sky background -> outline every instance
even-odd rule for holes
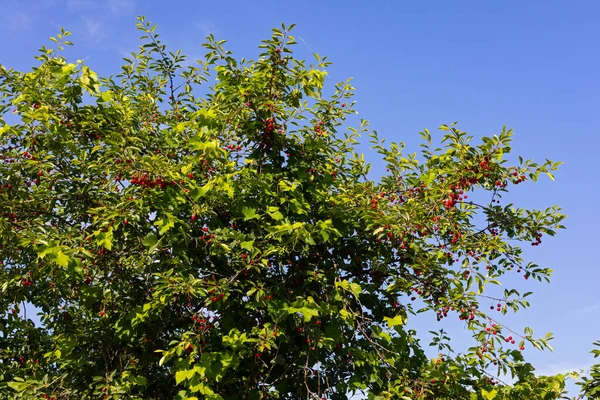
[[[239,57],[256,58],[260,40],[270,38],[270,28],[285,24],[298,24],[292,33],[298,41],[296,56],[310,60],[313,51],[335,62],[329,69],[328,86],[353,76],[358,111],[385,139],[406,142],[408,152],[418,152],[419,132],[426,127],[435,132],[437,126],[459,120],[458,127],[478,137],[499,132],[504,124],[515,129],[514,153],[541,161],[546,158],[565,162],[553,182],[546,178],[514,187],[510,200],[523,207],[545,208],[557,204],[563,207],[567,229],[535,248],[526,248],[527,259],[555,270],[551,285],[509,277],[507,287],[513,282],[520,291],[533,291],[530,310],[499,319],[520,333],[527,324],[539,335],[554,331],[554,353],[526,349],[526,356],[541,373],[556,373],[588,367],[592,362],[592,341],[600,339],[600,271],[597,266],[600,185],[596,175],[600,145],[600,97],[600,55],[598,45],[600,34],[600,3],[596,0],[555,1],[551,0],[505,1],[443,0],[365,1],[352,0],[244,1],[70,0],[2,0],[0,19],[0,64],[27,71],[35,64],[36,50],[59,32],[61,26],[71,31],[75,47],[66,52],[71,62],[81,58],[101,75],[118,73],[122,57],[138,49],[140,32],[135,29],[136,16],[144,15],[157,26],[163,41],[172,49],[180,48],[193,59],[203,58],[202,40],[209,32],[229,41],[227,47]],[[413,322],[423,333],[423,341],[429,341],[428,330],[443,328],[460,335],[452,341],[459,348],[470,343],[458,322],[436,323],[433,314]],[[375,177],[386,169],[366,143],[360,148],[372,162]]]

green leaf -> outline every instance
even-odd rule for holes
[[[339,281],[335,283],[336,288],[337,287],[341,287],[348,291],[349,291],[358,297],[362,290],[361,286],[359,284],[352,282],[352,283],[347,280],[342,280],[344,281]]]
[[[203,186],[199,188],[197,187],[193,189],[189,193],[191,198],[195,201],[197,201],[203,196],[207,193],[209,192],[212,187],[212,184],[213,183],[209,182]]]
[[[176,372],[175,376],[176,380],[176,384],[180,384],[182,381],[191,379],[196,373],[197,372],[193,369],[189,369],[191,370],[181,370]]]
[[[220,361],[223,367],[226,368],[230,366],[234,361],[234,356],[232,353],[228,352],[224,353],[223,352],[220,356]]]
[[[484,280],[478,277],[476,279],[478,286],[478,294],[482,294],[484,291]]]
[[[384,319],[387,323],[389,328],[390,327],[391,328],[398,325],[403,325],[405,321],[403,316],[402,315],[398,315],[392,318],[388,317],[384,317]]]
[[[156,247],[158,243],[158,239],[157,238],[154,234],[150,233],[144,239],[142,243],[145,246],[151,249],[155,248]]]
[[[56,256],[56,263],[61,266],[67,268],[70,260],[70,258],[61,251],[59,250]]]
[[[484,389],[482,389],[482,395],[488,400],[492,400],[497,397],[497,392],[496,390],[488,391]]]
[[[277,207],[269,207],[269,212],[270,217],[277,221],[283,219],[284,217]]]
[[[310,321],[313,317],[317,317],[319,314],[318,310],[314,308],[302,307],[288,307],[287,310],[289,314],[293,314],[298,313],[302,314],[304,322],[306,322]]]
[[[240,243],[240,247],[249,251],[252,251],[253,249],[253,245],[254,241],[252,240],[250,241],[245,241]]]
[[[339,312],[341,317],[346,321],[349,322],[353,320],[353,315],[345,309],[341,309]]]
[[[102,92],[99,99],[97,100],[100,102],[110,102],[108,101],[112,100],[112,95],[110,91],[104,91],[106,92]]]
[[[175,226],[175,218],[172,214],[167,213],[164,218],[161,219],[154,222],[154,225],[160,227],[159,231],[159,235],[163,235],[168,231]]]
[[[8,384],[7,385],[14,390],[18,392],[22,392],[23,391],[27,388],[28,384],[20,382],[16,382],[12,381],[14,382],[8,382]]]
[[[247,207],[243,207],[242,210],[242,212],[244,216],[244,220],[249,220],[258,218],[260,216],[256,213],[256,209],[251,208]]]
[[[106,230],[108,231],[104,233],[104,238],[103,245],[107,250],[111,250],[112,248],[113,233],[113,229],[114,228],[110,227]]]

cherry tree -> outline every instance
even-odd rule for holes
[[[497,291],[506,274],[520,274],[526,291],[528,280],[548,281],[552,270],[524,260],[520,243],[536,246],[563,226],[559,207],[533,211],[502,200],[515,185],[534,183],[540,175],[550,175],[560,162],[510,161],[512,131],[504,128],[491,137],[472,137],[452,123],[434,133],[423,130],[421,153],[403,152],[403,143],[386,143],[363,121],[350,127],[348,118],[356,112],[350,80],[335,84],[330,96],[323,95],[329,61],[316,55],[313,65],[293,57],[292,26],[275,29],[271,38],[262,42],[257,60],[236,59],[214,36],[207,37],[205,58],[191,65],[182,53],[168,50],[150,23],[139,17],[143,45],[125,61],[118,76],[100,77],[82,61],[70,62],[61,54],[70,32],[64,30],[52,40],[54,48],[41,47],[35,67],[26,73],[0,66],[0,309],[2,313],[0,359],[0,397],[34,399],[301,399],[344,399],[360,391],[371,399],[557,399],[563,395],[565,376],[537,377],[522,350],[549,348],[550,335],[536,338],[530,328],[503,326],[502,315],[528,306],[528,293],[519,287]],[[431,341],[439,356],[427,357],[422,333],[406,327],[407,321],[419,311],[439,320],[450,318],[461,320],[473,346],[464,351],[453,350],[443,329]],[[378,181],[369,178],[370,165],[355,147],[365,135],[386,164]],[[199,96],[198,86],[216,78],[207,95]],[[26,312],[33,307],[40,311],[38,324]],[[514,377],[512,384],[504,383],[503,376]]]

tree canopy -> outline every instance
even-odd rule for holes
[[[563,395],[565,376],[537,377],[522,355],[525,348],[549,348],[550,334],[537,338],[527,326],[522,334],[500,323],[501,315],[529,306],[522,288],[499,288],[506,274],[521,274],[524,288],[530,280],[548,281],[552,270],[524,260],[521,244],[536,246],[563,226],[559,207],[533,211],[502,200],[514,185],[533,182],[557,169],[559,162],[540,163],[511,156],[512,130],[502,128],[496,135],[474,139],[455,124],[441,125],[439,134],[423,130],[420,153],[403,153],[403,143],[381,140],[364,119],[354,128],[347,123],[355,108],[350,80],[326,87],[328,60],[315,54],[314,65],[293,57],[292,26],[275,29],[271,38],[261,43],[258,60],[237,59],[212,36],[207,37],[205,58],[192,63],[183,54],[167,50],[152,25],[140,16],[143,45],[125,61],[118,76],[100,77],[82,61],[70,62],[61,54],[70,32],[64,30],[52,40],[54,48],[41,47],[37,66],[27,73],[0,66],[0,271],[1,299],[0,394],[1,398],[100,399],[345,399],[357,391],[372,399],[557,399]],[[440,355],[427,357],[421,333],[407,327],[407,320],[421,311],[436,319],[459,318],[474,343],[466,352],[454,351],[444,330],[435,333],[432,344]],[[355,147],[364,134],[387,165],[376,180],[370,178],[370,165]],[[39,309],[39,322],[34,322],[26,310]]]

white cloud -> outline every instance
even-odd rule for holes
[[[135,4],[134,0],[108,0],[107,4],[109,8],[113,14],[118,15],[130,14],[134,10]]]
[[[90,41],[94,42],[98,42],[107,37],[103,30],[102,23],[99,21],[91,18],[85,17],[85,24],[86,32]]]
[[[3,6],[3,13],[0,19],[0,27],[10,31],[24,31],[34,26],[37,21],[46,17],[47,10],[57,6],[57,0],[39,0],[27,3],[23,1],[6,2]]]
[[[570,372],[578,372],[581,370],[585,370],[590,368],[592,364],[577,365],[569,362],[554,364],[549,364],[541,368],[536,369],[535,372],[536,375],[540,375],[549,376],[559,374],[566,374]]]
[[[88,12],[92,11],[98,13],[110,13],[116,16],[126,15],[131,13],[135,7],[135,0],[66,0],[66,4],[69,9],[74,12]]]
[[[86,9],[93,8],[94,4],[95,3],[90,0],[66,0],[66,4],[69,9],[76,11],[83,9]]]
[[[28,13],[22,11],[18,11],[13,13],[7,17],[7,21],[6,26],[9,30],[14,31],[22,31],[28,29],[32,24],[34,20],[33,16]]]
[[[586,314],[588,313],[592,313],[600,311],[600,304],[594,304],[587,306],[582,309],[581,308],[581,312]]]
[[[196,28],[200,31],[203,36],[203,38],[207,36],[212,33],[212,34],[216,34],[217,30],[215,24],[211,21],[210,20],[201,18],[201,19],[197,20],[195,24]]]

